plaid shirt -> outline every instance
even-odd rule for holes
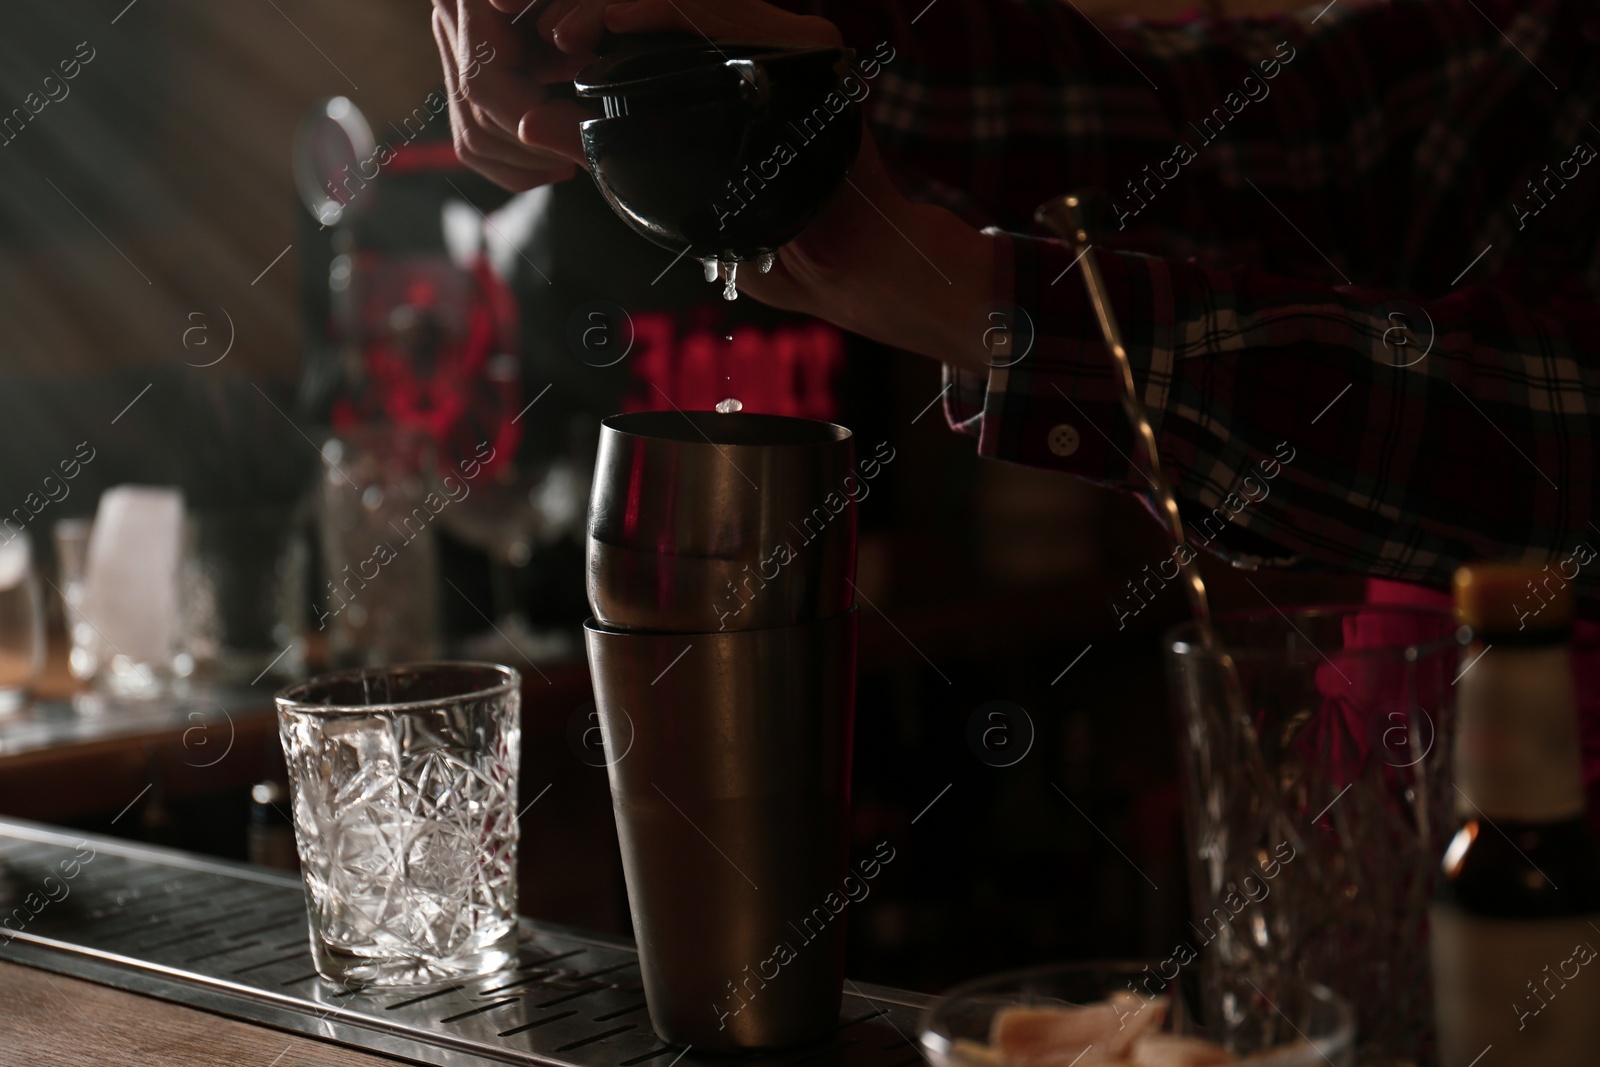
[[[1118,379],[1089,307],[1073,249],[1033,235],[1032,209],[1056,194],[1093,185],[1111,196],[1114,216],[1097,251],[1143,396],[1197,545],[1443,586],[1458,563],[1473,558],[1565,558],[1582,542],[1599,547],[1600,429],[1600,269],[1600,8],[1590,0],[1399,0],[1361,5],[1343,0],[1279,18],[1093,25],[1060,0],[894,0],[821,6],[863,55],[886,39],[896,52],[872,81],[867,116],[883,153],[920,198],[946,203],[974,223],[1000,226],[995,302],[1025,309],[1038,334],[1027,356],[984,377],[947,372],[946,413],[953,426],[976,436],[981,455],[1052,468],[1137,492],[1147,489],[1119,403]],[[1594,590],[1600,564],[1579,575]]]

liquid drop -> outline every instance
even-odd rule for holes
[[[702,260],[705,281],[710,282],[714,282],[718,279],[719,267],[718,261],[712,258]]]
[[[769,252],[761,255],[757,261],[758,273],[765,274],[769,273],[773,266],[775,261],[775,253]]]
[[[715,406],[715,410],[719,413],[725,414],[738,412],[742,410],[742,404],[739,400],[732,398],[728,398],[718,402]]]
[[[731,301],[738,299],[738,292],[735,282],[738,263],[734,261],[723,261],[721,265],[724,287],[722,295],[725,300]]]

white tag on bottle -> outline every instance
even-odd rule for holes
[[[1517,921],[1480,918],[1447,906],[1435,906],[1431,915],[1431,944],[1441,1067],[1506,1065],[1510,1067],[1593,1067],[1600,1050],[1600,963],[1595,946],[1600,945],[1600,931],[1586,918]]]

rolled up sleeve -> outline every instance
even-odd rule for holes
[[[1123,488],[1143,488],[1144,477],[1134,463],[1132,434],[1122,413],[1119,377],[1097,328],[1074,253],[1056,243],[990,231],[996,242],[995,306],[1020,309],[1011,326],[1018,354],[1009,360],[996,360],[986,375],[946,367],[945,415],[953,429],[977,438],[979,453],[986,457],[1059,470],[1102,484]],[[1172,309],[1155,260],[1139,254],[1098,251],[1100,268],[1120,315],[1152,323],[1171,320]],[[1136,356],[1147,385],[1145,403],[1153,421],[1159,423],[1166,403],[1164,376],[1149,374],[1151,351]]]
[[[1521,557],[1532,548],[1567,545],[1595,514],[1600,366],[1600,311],[1589,299],[1552,299],[1536,305],[1496,284],[1464,286],[1440,298],[1282,277],[1249,267],[1222,268],[1094,247],[1128,353],[1137,389],[1154,427],[1162,460],[1188,516],[1215,515],[1222,525],[1312,564],[1440,586],[1463,559]],[[1036,330],[1031,350],[984,376],[953,373],[945,410],[953,428],[976,437],[981,455],[1070,473],[1104,485],[1149,493],[1143,463],[1120,405],[1120,376],[1098,330],[1074,251],[1053,240],[1001,237],[996,302],[1025,310]]]

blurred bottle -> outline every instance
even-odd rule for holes
[[[1464,823],[1446,852],[1438,899],[1432,914],[1432,952],[1440,1057],[1442,1067],[1469,1067],[1494,1049],[1488,1063],[1566,1067],[1594,1063],[1600,1044],[1600,968],[1595,947],[1600,941],[1600,852],[1586,830],[1577,715],[1569,648],[1574,601],[1567,583],[1545,570],[1523,565],[1475,564],[1459,569],[1455,578],[1456,615],[1472,631],[1459,678],[1456,803]]]
[[[252,786],[247,843],[248,862],[256,865],[291,871],[299,873],[299,862],[292,821],[288,813],[289,800],[285,785],[269,778]]]
[[[69,672],[77,681],[89,681],[96,676],[101,659],[99,638],[82,614],[89,542],[93,521],[84,517],[59,520],[52,531],[57,561],[57,580],[65,629],[69,639]]]
[[[43,666],[44,642],[42,599],[33,566],[31,542],[27,533],[21,530],[0,543],[0,715],[12,712],[27,704]]]

